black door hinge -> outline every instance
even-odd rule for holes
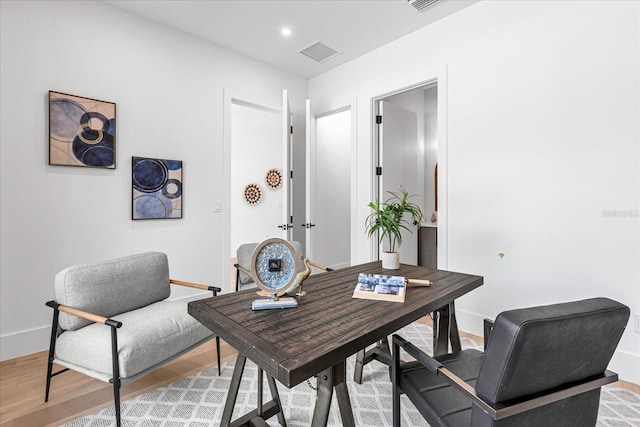
[[[376,124],[382,124],[382,117],[381,115],[377,115],[376,118]]]
[[[293,179],[293,170],[290,170],[290,179]]]
[[[290,134],[293,134],[293,126],[291,126],[290,129]]]
[[[377,176],[381,176],[382,174],[382,167],[378,166],[376,168],[376,174]]]

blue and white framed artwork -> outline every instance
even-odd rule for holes
[[[182,218],[183,212],[182,206],[183,184],[183,161],[159,159],[140,157],[132,157],[132,220],[151,219]]]
[[[49,165],[56,165],[116,169],[116,103],[109,102],[62,93],[49,91]]]

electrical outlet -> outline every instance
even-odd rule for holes
[[[639,333],[640,333],[640,314],[633,314],[634,328],[634,332]]]

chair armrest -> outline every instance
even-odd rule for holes
[[[413,357],[432,373],[437,373],[440,368],[444,368],[442,364],[418,348],[414,345],[398,335],[392,335],[392,341],[394,350],[393,357],[399,357],[399,352],[396,351],[399,347]]]
[[[334,270],[328,267],[321,264],[310,261],[308,261],[308,264],[313,267],[326,271],[334,271]]]
[[[235,265],[234,263],[234,267],[245,274],[251,277],[253,277],[251,271],[250,271],[247,269],[236,263]]]
[[[66,306],[59,304],[54,301],[48,301],[46,305],[54,309],[76,316],[80,317],[93,322],[98,323],[104,324],[116,328],[120,328],[123,323],[109,318],[91,313],[78,309]]]
[[[606,370],[603,374],[570,384],[551,392],[531,398],[523,398],[501,404],[495,406],[495,413],[490,415],[497,420],[505,418],[574,396],[597,389],[603,386],[614,382],[618,380],[618,376],[616,373]]]
[[[455,374],[446,368],[437,361],[413,345],[397,335],[393,335],[392,339],[393,345],[393,360],[392,367],[399,367],[399,346],[429,370],[442,377],[450,384],[466,395],[485,412],[495,420],[499,420],[546,405],[583,393],[596,389],[618,380],[618,374],[607,370],[603,374],[570,384],[541,395],[529,396],[499,404],[492,404],[484,400],[476,394],[475,389]],[[399,376],[398,372],[393,376]]]
[[[221,288],[207,285],[189,282],[171,279],[170,278],[170,283],[182,286],[194,288],[204,290],[212,291],[214,296],[217,296],[217,292],[221,292]]]

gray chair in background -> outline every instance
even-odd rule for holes
[[[601,387],[617,380],[617,374],[606,369],[626,326],[630,313],[629,308],[615,301],[604,298],[594,298],[581,301],[506,311],[498,315],[486,340],[485,352],[471,349],[432,358],[398,335],[392,337],[393,427],[400,426],[400,394],[404,393],[431,426],[497,426],[504,427],[541,426],[585,427],[596,425]],[[405,363],[400,361],[400,348],[417,360]]]

